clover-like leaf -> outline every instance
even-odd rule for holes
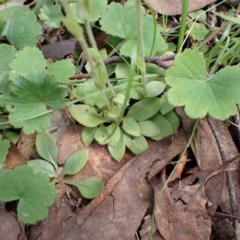
[[[7,100],[8,110],[10,111],[9,118],[10,123],[17,128],[23,127],[24,132],[27,134],[33,133],[34,131],[41,132],[45,130],[49,126],[50,122],[50,116],[49,118],[47,107],[50,107],[54,109],[63,109],[65,106],[64,98],[67,90],[60,87],[58,81],[52,76],[45,76],[40,72],[32,72],[30,79],[20,77],[11,84],[12,95],[11,93]]]
[[[102,15],[100,22],[102,30],[109,34],[126,40],[126,43],[123,44],[120,50],[121,55],[130,56],[133,48],[133,46],[137,44],[137,23],[138,25],[137,19],[136,10],[133,2],[126,2],[123,7],[121,4],[112,2],[107,9]],[[166,51],[167,45],[162,37],[158,34],[160,31],[159,26],[157,26],[157,33],[154,38],[154,27],[153,18],[147,14],[145,17],[145,12],[143,6],[141,9],[141,13],[143,25],[143,39],[145,51],[146,56],[150,55],[152,47],[153,40],[155,40],[154,50],[153,53]]]
[[[57,168],[57,161],[58,149],[56,143],[54,139],[49,133],[44,132],[40,134],[37,134],[36,141],[36,146],[38,154],[43,158],[49,162],[52,163],[56,170]]]
[[[0,74],[1,74],[5,71],[6,71],[10,70],[10,66],[9,65],[13,58],[14,58],[16,51],[16,49],[12,46],[10,46],[6,44],[0,44]]]
[[[104,187],[104,184],[102,180],[98,178],[93,177],[88,179],[87,179],[83,181],[75,183],[71,182],[66,182],[72,185],[76,186],[82,195],[84,197],[88,199],[92,199],[97,197],[100,194]]]
[[[25,77],[33,71],[40,70],[45,70],[46,65],[46,61],[42,53],[38,48],[34,47],[26,47],[20,51],[16,53],[15,57],[10,64],[11,69],[10,74],[10,78],[11,80],[15,80],[18,76],[22,76]]]
[[[208,80],[208,78],[203,54],[196,50],[185,50],[183,53],[177,56],[174,62],[174,66],[167,70],[166,79],[167,84],[172,87],[168,93],[168,98],[170,103],[175,106],[185,106],[185,111],[190,118],[201,118],[205,117],[207,113],[212,117],[216,119],[223,120],[227,119],[230,116],[235,114],[237,110],[236,105],[240,103],[240,96],[239,92],[240,86],[240,69],[236,66],[228,66],[218,72]]]
[[[98,113],[96,109],[87,105],[74,105],[69,108],[69,111],[73,118],[81,124],[88,127],[95,127],[103,123],[107,121]]]
[[[63,170],[61,174],[62,176],[67,175],[73,175],[75,174],[83,168],[87,162],[88,158],[88,151],[86,150],[80,150],[71,155],[67,160],[64,166]]]
[[[10,141],[6,139],[2,139],[2,137],[0,134],[0,153],[1,151],[0,158],[0,164],[4,162],[6,159],[7,153],[8,155],[8,150],[10,146]]]
[[[52,64],[48,67],[47,72],[50,75],[54,75],[60,83],[64,84],[68,84],[69,82],[69,77],[73,76],[75,72],[75,67],[72,63],[70,59],[62,59],[64,60],[57,61]]]
[[[8,19],[8,20],[3,31],[3,35],[5,35],[12,44],[21,49],[27,46],[31,47],[36,46],[37,43],[40,35],[41,35],[42,31],[41,25],[36,21],[37,19],[35,14],[30,9],[26,8],[16,8],[12,13]]]
[[[53,204],[57,194],[56,190],[53,184],[49,183],[49,178],[47,174],[41,173],[34,174],[33,169],[29,166],[24,165],[17,167],[13,170],[8,169],[4,170],[0,173],[0,201],[7,202],[15,200],[19,200],[17,211],[18,216],[20,220],[24,223],[33,224],[47,217],[48,213],[48,209],[47,207]]]
[[[54,4],[44,4],[41,9],[40,7],[40,12],[38,15],[40,19],[44,21],[45,24],[51,28],[59,28],[61,24],[60,19],[60,18],[62,15],[61,8],[60,4],[52,5]]]

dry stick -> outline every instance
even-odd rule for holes
[[[160,67],[164,69],[168,69],[170,66],[163,62],[174,60],[175,58],[175,54],[170,54],[172,55],[167,55],[159,57],[146,57],[144,58],[145,62],[149,62],[155,64]],[[118,63],[124,62],[123,61],[123,59],[121,57],[117,56],[113,56],[109,58],[105,60],[104,59],[104,64],[107,65]],[[92,78],[92,74],[77,74],[70,78],[71,79],[75,79],[88,78]],[[125,58],[128,60],[129,60],[129,58]]]
[[[235,217],[237,214],[237,209],[236,205],[237,205],[235,192],[233,186],[234,186],[231,175],[229,172],[226,172],[226,177],[229,190],[230,202],[231,207],[232,211],[232,213]],[[227,158],[225,150],[223,145],[222,144],[221,139],[219,135],[215,125],[210,117],[207,117],[207,120],[215,137],[221,156],[223,163],[225,163],[227,162]],[[233,222],[234,222],[235,236],[236,240],[240,240],[240,227],[239,223],[237,219],[234,219]]]

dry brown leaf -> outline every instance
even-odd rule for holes
[[[23,226],[18,222],[17,218],[14,213],[12,213],[8,212],[1,207],[0,208],[0,239],[3,240],[13,240],[17,239],[21,240],[26,239]]]
[[[166,0],[168,1],[162,0],[144,0],[144,2],[148,3],[156,12],[167,15],[177,15],[181,14],[182,4],[182,0]],[[202,8],[214,2],[216,2],[216,0],[190,0],[189,3],[188,12],[191,12]]]
[[[62,183],[57,185],[56,186],[58,193],[57,197],[54,204],[50,209],[48,218],[40,222],[32,227],[31,230],[32,240],[40,240],[55,239],[54,237],[56,234],[57,235],[59,231],[65,227],[68,222],[74,215],[70,208],[67,204],[68,201],[65,195],[67,186]],[[54,236],[50,238],[49,237],[49,236]]]
[[[156,203],[156,207],[155,216],[157,226],[160,233],[164,238],[166,240],[178,239],[179,240],[190,240],[194,239],[205,240],[209,238],[211,232],[211,228],[212,222],[210,216],[206,213],[205,205],[208,201],[205,197],[203,191],[204,182],[200,182],[194,185],[190,186],[184,186],[181,188],[172,189],[168,188],[165,189],[163,194],[159,197],[157,197]],[[165,176],[163,176],[159,184],[156,183],[156,178],[153,184],[155,193],[155,196],[158,196],[159,192],[165,182]]]
[[[133,239],[134,235],[140,224],[149,204],[149,200],[151,200],[151,188],[146,180],[146,176],[152,163],[157,159],[165,159],[171,140],[171,136],[153,144],[147,151],[140,155],[135,157],[123,166],[123,167],[109,182],[101,195],[84,208],[77,216],[70,221],[68,227],[61,232],[57,237],[59,240],[66,239],[82,239],[80,240],[99,239],[109,240],[115,239],[124,240],[129,239]]]

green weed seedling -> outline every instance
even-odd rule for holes
[[[14,170],[7,169],[0,171],[0,201],[5,202],[16,200],[18,200],[17,215],[22,222],[28,224],[34,224],[38,221],[42,220],[48,216],[48,207],[52,205],[57,195],[57,192],[54,185],[59,182],[63,182],[67,184],[75,186],[78,189],[82,196],[88,199],[92,199],[98,196],[104,187],[102,180],[94,177],[78,182],[67,181],[64,176],[69,175],[73,175],[79,172],[86,164],[88,157],[88,150],[81,150],[73,154],[67,159],[61,172],[57,174],[58,170],[57,159],[58,150],[54,140],[50,134],[44,132],[37,135],[36,143],[36,147],[39,154],[43,159],[29,160],[27,164],[15,168]],[[4,148],[6,153],[7,145],[7,140],[1,140],[0,144],[0,148]]]

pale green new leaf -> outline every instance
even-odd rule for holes
[[[162,82],[158,81],[151,81],[146,84],[146,93],[145,97],[155,97],[162,93],[164,90],[166,86],[166,84]]]
[[[138,155],[142,153],[143,152],[148,149],[148,144],[144,136],[140,135],[139,137],[132,137],[126,134],[125,135],[125,143],[128,148],[136,155]]]
[[[8,71],[10,70],[10,66],[9,65],[13,58],[14,58],[16,51],[16,49],[12,46],[5,44],[0,44],[0,73],[1,75],[4,71]]]
[[[104,145],[108,144],[110,140],[109,135],[109,133],[107,127],[102,124],[103,125],[100,125],[95,134],[95,139],[100,145]]]
[[[62,17],[61,5],[59,4],[54,4],[56,5],[50,4],[44,4],[40,10],[40,12],[38,15],[39,18],[44,21],[44,22],[48,27],[53,28],[59,28],[61,24],[60,19],[61,15]]]
[[[208,114],[215,119],[224,120],[230,116],[235,114],[237,110],[236,105],[240,103],[240,96],[239,92],[240,86],[240,69],[236,66],[228,66],[216,73],[211,79],[207,79],[207,73],[204,59],[202,54],[197,50],[185,50],[184,53],[177,56],[174,62],[174,66],[167,70],[166,75],[166,83],[172,87],[168,93],[169,102],[175,106],[185,106],[185,111],[190,118],[203,118]]]
[[[160,134],[161,132],[158,126],[154,122],[149,120],[144,120],[146,121],[142,121],[138,123],[140,127],[141,133],[143,136],[150,137],[154,137]]]
[[[41,173],[34,174],[32,168],[26,165],[21,165],[23,166],[17,167],[13,170],[8,169],[4,170],[0,173],[0,201],[5,202],[19,200],[17,209],[17,213],[19,218],[23,223],[34,224],[38,221],[42,220],[47,217],[48,213],[48,209],[47,207],[52,205],[57,195],[54,185],[49,182],[49,178],[47,174]]]
[[[2,137],[0,134],[0,154],[1,152],[0,157],[0,164],[4,162],[6,159],[6,157],[9,151],[10,145],[10,141],[6,139],[2,139]]]
[[[88,179],[87,179],[83,181],[75,183],[68,183],[77,187],[80,192],[82,195],[84,197],[88,199],[92,199],[97,197],[100,194],[104,187],[104,184],[102,180],[98,178],[93,177]]]
[[[132,118],[124,118],[122,122],[123,122],[122,125],[122,129],[128,134],[135,137],[139,137],[141,134],[141,132],[139,124]]]
[[[8,20],[3,31],[3,33],[12,44],[21,49],[27,46],[31,47],[36,46],[37,43],[42,32],[42,30],[41,26],[37,21],[36,15],[30,9],[26,8],[27,9],[21,8],[16,8],[12,13],[8,19]]]
[[[66,161],[64,165],[64,166],[63,170],[61,174],[62,176],[67,175],[73,175],[80,171],[85,165],[87,163],[88,157],[88,151],[86,150],[80,150],[71,155]]]
[[[98,20],[100,17],[102,12],[106,9],[107,5],[107,0],[100,0],[102,1],[96,0],[92,0],[92,5],[91,10],[89,14],[89,19],[88,19],[90,22],[94,22]],[[73,17],[78,23],[84,23],[83,19],[81,17],[80,12],[76,3],[69,3],[69,7]]]
[[[81,134],[82,140],[82,141],[86,147],[90,145],[94,139],[95,138],[95,134],[98,128],[96,127],[84,127],[82,131],[82,136]]]
[[[153,116],[158,112],[161,107],[162,103],[161,99],[157,98],[158,97],[155,97],[151,98],[145,98],[132,105],[129,110],[126,116],[126,118],[132,118],[136,120],[137,121],[143,121],[148,119]]]
[[[58,81],[63,84],[69,84],[69,78],[74,75],[76,71],[75,72],[75,67],[72,63],[70,59],[62,59],[64,60],[57,61],[52,64],[48,67],[47,72],[50,76],[51,75],[55,76]]]
[[[120,137],[117,142],[113,145],[108,144],[108,148],[109,152],[113,158],[119,162],[120,162],[123,157],[125,153],[126,148],[125,145],[125,138],[123,133],[120,129]]]
[[[74,105],[69,108],[69,111],[73,118],[77,121],[84,126],[89,127],[95,127],[105,122],[107,122],[97,111],[96,109],[87,105]]]
[[[32,71],[41,70],[45,70],[46,66],[46,61],[42,53],[38,48],[34,47],[25,47],[25,48],[15,54],[15,57],[10,64],[11,70],[9,75],[11,80],[14,80],[19,76],[27,77]]]
[[[120,50],[121,55],[130,56],[133,48],[138,42],[137,39],[137,18],[135,4],[134,2],[127,2],[122,6],[121,4],[112,2],[112,3],[108,5],[107,11],[104,12],[100,21],[101,27],[102,30],[109,34],[127,40],[122,46]],[[141,11],[143,26],[143,39],[145,51],[146,56],[150,55],[152,47],[154,34],[154,25],[153,18],[150,16],[145,14],[144,8],[142,6]],[[155,44],[153,54],[159,52],[163,52],[167,49],[167,45],[164,40],[159,34],[160,30],[159,26],[157,26],[157,33],[155,37]]]
[[[45,132],[39,134],[37,134],[36,141],[36,146],[38,154],[43,158],[49,162],[57,169],[58,167],[57,163],[58,149],[54,139],[51,135]]]
[[[209,32],[209,31],[205,26],[203,23],[191,23],[193,24],[189,24],[189,28],[191,28],[187,31],[194,40],[198,40],[199,41],[204,40],[206,36]]]
[[[50,163],[44,160],[38,159],[33,159],[35,160],[28,161],[27,164],[29,166],[32,168],[35,174],[38,173],[44,173],[48,175],[50,179],[51,178],[56,177],[55,171],[53,165]]]

